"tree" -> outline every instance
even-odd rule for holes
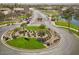
[[[79,19],[79,9],[74,9],[74,14],[76,15],[74,15],[77,20]]]
[[[29,13],[26,14],[27,18],[28,18],[32,15]]]
[[[19,28],[15,28],[12,34],[12,38],[15,39],[16,39],[17,36],[15,36],[15,33],[21,29]]]
[[[63,17],[67,20],[68,24],[68,28],[69,27],[68,29],[70,30],[70,28],[72,17],[74,14],[74,9],[71,7],[66,8],[68,9],[63,10],[63,14],[62,12]]]
[[[45,35],[45,31],[41,30],[38,31],[38,36],[43,37]]]
[[[79,9],[75,9],[75,15],[74,15],[77,21],[78,19],[79,21]],[[78,31],[79,33],[79,28]]]
[[[27,27],[27,23],[22,23],[21,26],[24,32],[24,37],[25,35],[25,28]]]

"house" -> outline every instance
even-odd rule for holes
[[[11,13],[11,9],[7,8],[0,8],[0,12],[1,12],[6,15],[7,14]]]

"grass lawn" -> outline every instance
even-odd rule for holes
[[[0,25],[9,24],[15,23],[13,22],[0,22]]]
[[[64,26],[68,27],[68,23],[64,21],[58,21],[60,22],[55,22],[56,25]],[[70,27],[77,30],[79,29],[79,27],[73,24],[71,24]]]
[[[72,32],[79,36],[79,32],[77,32],[73,30],[71,30]]]
[[[64,26],[68,27],[68,23],[64,21],[60,21],[55,23],[57,25]],[[71,28],[78,30],[79,28],[79,27],[73,24],[71,24]],[[79,36],[79,32],[77,32],[73,30],[71,30],[72,32]],[[66,27],[66,29],[67,29],[67,28]]]
[[[32,15],[30,14],[26,14],[28,15],[24,15],[18,16],[18,18],[22,18],[25,19],[30,17]]]
[[[18,18],[29,18],[25,15],[21,15],[23,16],[18,16]]]
[[[33,31],[37,31],[41,30],[40,26],[27,26],[26,29],[29,30]],[[48,29],[46,28],[42,29],[42,30]]]
[[[24,37],[20,37],[9,41],[6,42],[10,45],[18,48],[29,49],[38,49],[45,48],[45,46],[43,45],[44,44],[36,40],[36,38],[27,38],[30,40],[26,40]]]

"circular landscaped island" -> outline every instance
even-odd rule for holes
[[[58,35],[59,34],[54,31],[48,28],[44,25],[36,26],[26,26],[26,24],[22,24],[21,27],[18,27],[13,30],[7,31],[2,37],[2,39],[7,46],[17,49],[27,49],[31,50],[38,49],[43,49],[48,48],[54,44],[55,42],[55,44],[60,40],[60,36]]]

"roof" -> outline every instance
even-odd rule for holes
[[[14,10],[20,11],[24,10],[24,8],[14,8]]]

